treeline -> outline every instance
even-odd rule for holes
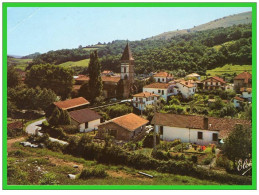
[[[181,35],[172,38],[168,40],[143,40],[130,42],[130,46],[135,60],[135,73],[147,73],[152,71],[163,70],[161,69],[172,71],[179,69],[186,71],[187,73],[196,72],[203,75],[207,69],[211,69],[222,66],[226,64],[250,65],[252,62],[252,37],[251,24],[241,25],[224,28],[220,28]],[[71,50],[67,49],[53,51],[49,51],[48,53],[37,56],[29,67],[35,64],[46,64],[44,63],[59,64],[68,61],[76,61],[89,58],[90,57],[90,53],[81,48]],[[127,41],[121,40],[116,40],[109,43],[104,47],[98,49],[98,55],[100,58],[102,69],[108,69],[116,72],[120,72],[120,59]]]

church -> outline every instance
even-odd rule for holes
[[[135,94],[136,88],[134,84],[134,59],[132,53],[130,49],[129,43],[127,43],[121,58],[121,67],[120,74],[114,75],[116,76],[108,75],[103,75],[101,76],[103,84],[103,94],[105,98],[129,98],[131,94]],[[78,91],[82,84],[88,82],[89,82],[89,77],[85,75],[79,75],[75,80],[74,91]]]

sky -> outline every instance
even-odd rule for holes
[[[37,52],[44,53],[52,50],[78,48],[79,44],[83,46],[95,44],[99,42],[110,42],[114,40],[127,40],[132,41],[139,40],[157,35],[169,31],[191,28],[198,25],[203,24],[222,17],[248,11],[252,8],[238,7],[199,8],[153,8],[97,8],[77,7],[72,8],[45,7],[41,8],[33,7],[14,7],[7,10],[7,53],[10,55],[16,55],[23,56]]]

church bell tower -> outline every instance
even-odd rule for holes
[[[132,55],[129,45],[128,41],[127,44],[124,50],[121,60],[121,80],[123,83],[123,96],[124,98],[128,98],[129,97],[131,92],[132,92],[134,81],[134,59]]]

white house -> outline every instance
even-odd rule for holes
[[[156,94],[148,92],[143,92],[141,93],[140,93],[133,95],[133,106],[138,109],[141,110],[145,110],[146,106],[149,105],[155,105],[156,101],[158,100],[160,96]]]
[[[78,130],[81,132],[87,132],[91,131],[95,129],[97,129],[97,127],[101,122],[101,116],[96,112],[87,108],[79,110],[75,110],[70,112],[69,113],[71,119],[71,123],[78,126]]]
[[[174,84],[170,83],[152,83],[143,87],[143,92],[147,92],[152,93],[158,95],[162,97],[167,101],[168,97],[169,96],[174,95]]]
[[[178,89],[178,93],[180,92],[184,98],[188,98],[194,95],[196,91],[197,85],[193,80],[187,80],[189,81],[182,80],[178,80],[180,81],[176,81],[176,86]]]
[[[191,143],[195,143],[200,145],[217,144],[220,139],[225,139],[229,134],[234,129],[237,124],[247,125],[251,127],[251,121],[238,119],[219,118],[211,117],[207,117],[192,115],[183,115],[160,113],[155,113],[153,118],[151,124],[154,124],[156,133],[158,133],[161,139],[167,141],[172,141],[176,139],[180,139],[183,142]]]
[[[199,74],[195,73],[192,73],[188,75],[187,74],[186,78],[197,78],[195,79],[200,80],[201,76]]]
[[[240,97],[237,96],[233,98],[234,107],[237,108],[241,107],[240,103],[245,102],[245,99],[244,99]]]
[[[246,99],[249,103],[250,102],[252,101],[252,88],[240,88],[240,92],[242,93],[242,98]]]
[[[165,72],[160,72],[154,75],[154,80],[155,78],[156,82],[167,83],[172,80],[174,79],[172,78],[174,78],[172,74]]]

